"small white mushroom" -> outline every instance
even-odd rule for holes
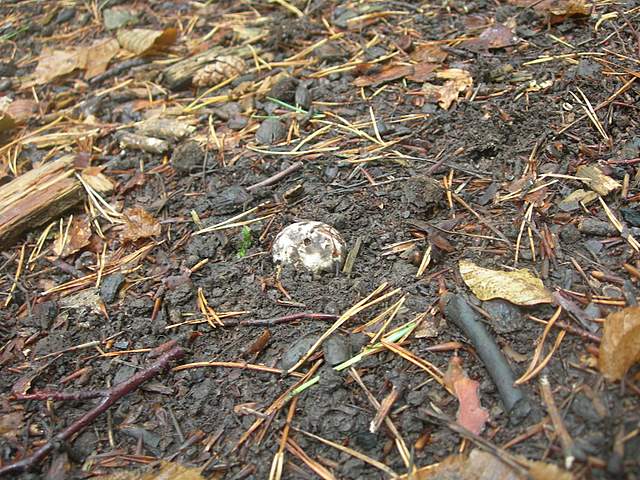
[[[306,270],[314,273],[335,271],[342,265],[346,248],[345,243],[336,229],[324,223],[315,221],[302,221],[290,225],[285,228],[277,235],[272,248],[273,261],[277,264],[290,265],[299,270]]]

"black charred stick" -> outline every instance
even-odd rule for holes
[[[490,376],[497,387],[504,405],[513,423],[519,423],[530,413],[531,406],[521,390],[514,385],[516,378],[509,365],[495,341],[484,326],[478,313],[472,309],[463,296],[449,293],[442,297],[443,312],[446,318],[457,325],[468,338],[483,362]]]

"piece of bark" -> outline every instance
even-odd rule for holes
[[[196,71],[208,64],[213,62],[221,56],[237,56],[243,58],[249,58],[253,55],[251,49],[246,46],[241,47],[229,48],[214,47],[202,53],[178,62],[166,68],[162,75],[162,80],[165,85],[172,89],[187,87],[190,83]],[[256,47],[254,50],[259,51]]]
[[[26,231],[47,223],[78,203],[83,197],[82,187],[80,183],[74,176],[74,155],[66,155],[56,160],[42,165],[22,175],[0,188],[0,248],[7,248],[14,242]]]

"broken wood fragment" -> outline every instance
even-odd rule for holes
[[[78,203],[83,197],[82,186],[74,176],[74,155],[66,155],[54,161],[41,165],[18,177],[0,189],[0,248],[7,248],[21,236],[26,231],[47,223],[54,219]]]

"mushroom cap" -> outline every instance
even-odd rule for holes
[[[285,227],[276,237],[272,247],[273,262],[277,264],[291,265],[298,270],[305,270],[315,273],[335,271],[343,263],[346,246],[338,231],[329,225],[318,221],[301,221]]]

